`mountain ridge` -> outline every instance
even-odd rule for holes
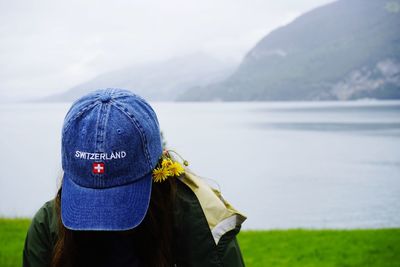
[[[311,10],[300,16],[287,25],[278,28],[268,34],[257,43],[246,55],[236,71],[224,81],[203,87],[199,86],[189,89],[177,99],[181,101],[210,101],[214,100],[225,101],[304,100],[344,100],[364,98],[374,98],[383,99],[400,98],[400,1],[394,1],[372,0],[368,1],[358,0],[340,0]]]

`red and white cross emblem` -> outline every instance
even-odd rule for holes
[[[103,174],[105,169],[105,167],[104,163],[100,162],[94,162],[92,168],[92,172],[95,174]]]

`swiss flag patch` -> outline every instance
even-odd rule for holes
[[[102,162],[94,162],[92,166],[92,170],[93,174],[103,174],[105,170],[105,164]]]

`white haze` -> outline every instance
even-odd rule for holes
[[[289,22],[297,16],[309,10],[332,1],[328,0],[275,1],[257,0],[185,1],[181,0],[161,1],[152,0],[148,1],[49,1],[10,1],[0,0],[0,102],[8,100],[20,100],[44,96],[61,92],[75,85],[88,80],[102,73],[127,66],[163,60],[196,52],[204,52],[222,60],[239,61],[255,43],[273,29]]]

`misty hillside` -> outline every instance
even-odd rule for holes
[[[237,70],[228,78],[222,82],[216,83],[211,86],[198,86],[192,88],[180,96],[178,100],[211,100],[234,101],[271,100],[343,100],[363,98],[374,98],[381,99],[400,98],[400,1],[368,0],[341,0],[313,10],[299,17],[291,23],[272,32],[262,39],[254,48],[249,51]]]
[[[202,86],[223,80],[232,72],[235,66],[232,62],[223,62],[203,53],[197,53],[171,59],[164,62],[157,62],[149,64],[129,67],[114,71],[102,74],[93,79],[78,85],[63,93],[45,98],[44,101],[72,101],[92,90],[111,87],[128,89],[151,101],[172,101],[186,89],[198,85]]]

